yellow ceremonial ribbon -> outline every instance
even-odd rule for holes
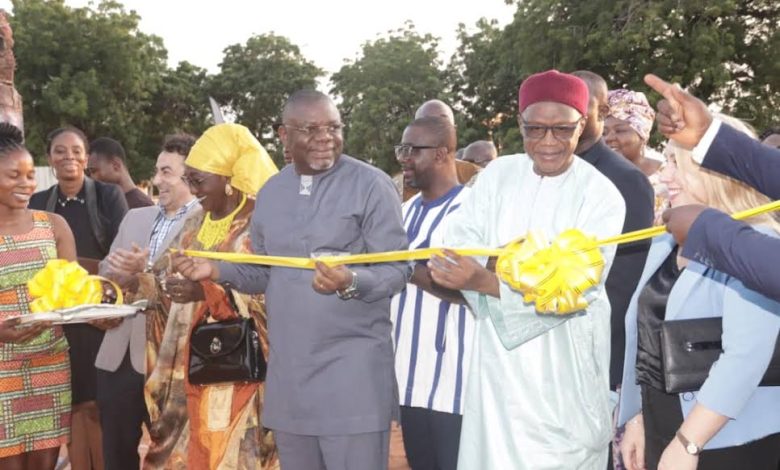
[[[30,310],[34,313],[53,311],[53,310],[91,304],[100,304],[103,297],[102,281],[108,282],[115,288],[117,295],[116,305],[123,303],[123,297],[121,289],[113,282],[99,276],[89,275],[87,271],[76,262],[59,259],[50,260],[27,284],[30,295],[35,298],[30,304]]]
[[[515,290],[523,293],[525,302],[534,302],[538,312],[544,314],[570,314],[584,309],[588,304],[583,295],[587,290],[599,283],[605,262],[598,247],[609,245],[634,242],[659,236],[666,232],[665,226],[657,226],[598,240],[574,229],[563,231],[553,242],[548,242],[543,235],[533,232],[498,249],[479,248],[451,249],[461,256],[498,256],[496,272],[500,279]],[[230,262],[305,269],[314,269],[316,260],[331,265],[411,261],[428,259],[434,255],[444,256],[442,247],[412,250],[339,256],[329,256],[317,258],[287,257],[183,250],[184,255]],[[741,220],[780,209],[780,200],[731,215],[734,219]]]

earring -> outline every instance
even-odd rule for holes
[[[233,189],[232,187],[229,183],[225,185],[225,195],[227,196],[231,196],[233,193]]]

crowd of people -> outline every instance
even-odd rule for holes
[[[705,102],[651,74],[644,81],[662,97],[654,110],[643,92],[610,88],[603,78],[589,70],[564,73],[552,70],[530,75],[518,88],[518,122],[525,153],[500,156],[490,139],[459,148],[453,109],[438,99],[422,102],[393,149],[402,171],[393,178],[343,151],[343,120],[334,102],[324,93],[304,89],[289,96],[275,130],[284,148],[285,165],[280,171],[254,136],[241,124],[216,124],[198,137],[176,134],[163,141],[155,168],[156,203],[135,187],[121,143],[104,136],[90,142],[80,129],[66,126],[49,134],[47,156],[59,183],[36,194],[34,165],[20,129],[0,123],[0,453],[0,469],[54,469],[64,444],[73,470],[173,469],[356,470],[388,468],[392,423],[399,422],[406,459],[413,470],[530,469],[776,469],[780,464],[780,356],[776,353],[780,322],[780,219],[770,212],[737,222],[728,215],[764,204],[780,196],[780,153],[776,129],[759,138],[740,120],[710,112]],[[496,274],[496,259],[458,255],[458,248],[500,248],[532,232],[552,239],[570,228],[601,239],[665,223],[668,233],[650,240],[600,247],[605,267],[582,310],[568,315],[543,314]],[[27,281],[54,257],[74,261],[120,286],[127,301],[146,300],[148,309],[132,317],[63,325],[19,320],[31,311]],[[195,333],[202,326],[237,321],[250,325],[268,369],[263,379],[203,382],[191,375]],[[433,248],[443,250],[426,261],[343,265],[316,260],[326,256]],[[231,262],[191,256],[183,250],[314,258],[314,270]],[[662,154],[649,145],[654,125],[668,139]],[[149,433],[148,451],[138,454],[144,427]],[[224,344],[208,344],[216,359]],[[682,348],[669,338],[688,338]]]

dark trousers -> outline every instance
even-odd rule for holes
[[[645,455],[646,469],[656,469],[663,452],[672,440],[683,421],[683,417],[678,395],[665,393],[643,384],[642,391],[643,418],[645,429]],[[760,470],[777,470],[780,466],[780,434],[774,434],[742,445],[718,449],[706,450],[699,455],[698,470],[739,470],[743,469]]]
[[[139,459],[138,448],[142,435],[142,424],[146,423],[148,428],[149,418],[144,399],[144,375],[137,372],[132,367],[128,351],[119,367],[114,373],[97,369],[97,400],[100,413],[101,426],[103,430],[103,451],[106,470],[138,470],[140,464]]]
[[[462,416],[457,414],[447,413],[422,408],[401,406],[401,424],[404,446],[408,462],[412,470],[455,470],[457,466]]]

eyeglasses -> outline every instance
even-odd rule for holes
[[[415,145],[407,144],[402,144],[396,145],[394,147],[396,158],[399,160],[411,157],[413,153],[419,150],[428,149],[435,149],[440,147],[438,146]]]
[[[552,131],[553,137],[558,140],[563,141],[571,139],[579,125],[582,119],[578,119],[575,123],[569,124],[548,126],[527,124],[523,123],[521,126],[523,130],[523,134],[526,139],[533,140],[540,140],[546,137],[548,131]]]
[[[338,135],[342,132],[344,125],[341,123],[333,123],[335,124],[319,125],[312,125],[301,127],[295,126],[288,124],[281,124],[286,128],[297,131],[308,138],[311,138],[321,133],[319,132],[324,132],[329,135],[334,136]]]
[[[209,175],[199,178],[200,179],[191,178],[185,175],[182,175],[181,178],[190,188],[199,188],[207,180],[214,175]]]

